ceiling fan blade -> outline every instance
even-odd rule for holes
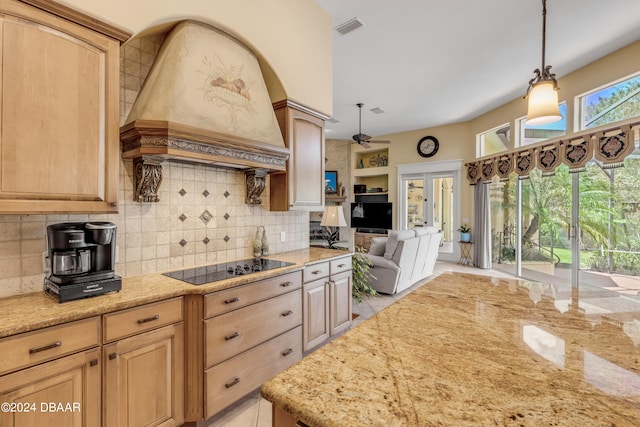
[[[371,147],[368,143],[369,142],[363,141],[359,142],[360,145],[368,149],[368,148],[372,148]]]
[[[389,144],[392,142],[388,140],[367,140],[368,143],[388,144]]]

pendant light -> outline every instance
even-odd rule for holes
[[[534,70],[535,77],[530,80],[528,88],[524,98],[528,100],[528,111],[526,121],[527,125],[540,125],[555,122],[562,119],[559,109],[558,102],[558,92],[557,82],[554,74],[550,72],[551,66],[545,66],[545,49],[546,27],[546,0],[542,0],[543,10],[542,14],[543,18],[542,43],[542,64],[541,68]]]

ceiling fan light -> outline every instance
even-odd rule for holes
[[[561,120],[562,116],[559,110],[558,99],[558,94],[553,81],[542,81],[535,84],[528,96],[528,111],[526,119],[526,123],[533,126],[551,123]]]

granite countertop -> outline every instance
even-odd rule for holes
[[[506,279],[457,273],[444,273],[308,356],[262,386],[262,395],[286,413],[312,427],[329,426],[531,426],[640,426],[640,348],[640,300],[603,289],[564,288],[516,279]]]
[[[244,276],[240,276],[208,284],[196,286],[157,273],[122,279],[122,291],[115,293],[107,294],[60,304],[44,292],[29,293],[0,299],[0,338],[41,328],[154,302],[169,298],[192,294],[204,294],[234,287],[302,269],[306,265],[341,256],[351,254],[344,251],[316,248],[308,248],[268,256],[268,258],[294,263],[292,265],[276,269]]]

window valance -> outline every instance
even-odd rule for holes
[[[498,176],[501,180],[507,180],[513,171],[521,178],[526,178],[533,169],[537,167],[545,175],[553,174],[555,169],[562,164],[567,165],[572,173],[584,171],[588,162],[593,159],[601,163],[603,168],[614,168],[622,166],[625,158],[634,151],[640,128],[640,119],[636,118],[611,127],[589,130],[567,137],[556,138],[539,143],[474,161],[466,164],[467,170],[467,176],[472,186],[478,182],[490,182],[494,176]]]

